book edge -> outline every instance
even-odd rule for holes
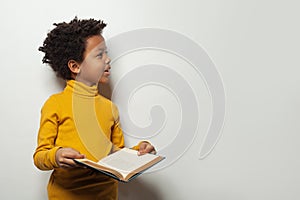
[[[78,163],[89,167],[104,173],[108,175],[112,175],[116,178],[120,180],[124,180],[124,178],[121,173],[115,170],[104,166],[99,164],[99,163],[93,161],[89,159],[74,159],[76,163],[77,162]],[[108,173],[110,174],[107,174]]]
[[[140,174],[144,172],[146,170],[150,168],[164,159],[166,158],[162,156],[158,156],[146,164],[141,166],[138,168],[129,173],[126,177],[123,178],[127,181],[131,179],[131,177],[135,176],[136,174]]]

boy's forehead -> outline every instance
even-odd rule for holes
[[[100,35],[96,35],[98,36],[93,36],[87,39],[86,51],[89,52],[94,51],[98,51],[104,49],[106,49],[106,46],[104,38]]]

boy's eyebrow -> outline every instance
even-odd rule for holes
[[[103,50],[107,50],[107,49],[106,45],[105,47],[100,47],[96,49],[99,51]]]

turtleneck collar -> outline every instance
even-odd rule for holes
[[[98,95],[98,90],[97,85],[93,86],[88,86],[81,82],[80,82],[73,80],[68,80],[67,83],[66,90],[72,92],[72,93],[80,96],[89,97],[94,97]]]

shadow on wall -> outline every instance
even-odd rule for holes
[[[41,171],[36,168],[35,167],[35,171],[37,178],[37,187],[33,188],[32,188],[35,192],[36,190],[36,198],[32,198],[35,199],[48,199],[47,191],[47,187],[50,175],[51,175],[52,171]]]
[[[163,198],[161,194],[160,193],[160,189],[151,183],[150,182],[142,181],[142,179],[138,178],[137,178],[128,183],[124,183],[120,182],[119,185],[119,199],[122,200],[142,200],[140,199],[147,200],[162,200]],[[111,99],[112,91],[110,84],[99,84],[99,93],[103,96],[109,99]]]
[[[142,179],[135,179],[128,183],[119,183],[119,199],[122,200],[142,200],[140,199],[147,200],[162,200],[163,198],[160,192],[159,188],[152,184],[141,180]]]

